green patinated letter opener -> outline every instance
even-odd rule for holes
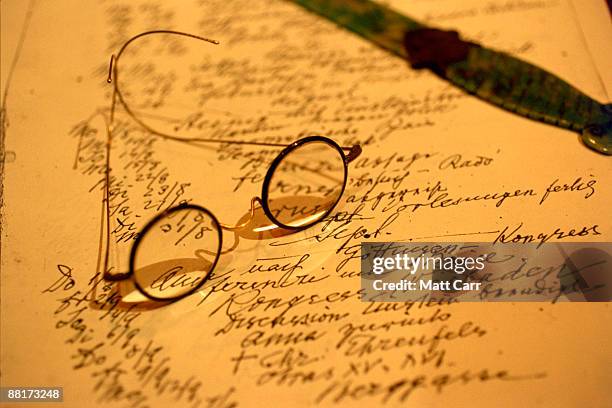
[[[409,61],[414,68],[429,68],[438,75],[469,92],[493,104],[523,116],[579,132],[585,145],[598,152],[608,155],[612,155],[612,104],[602,104],[592,99],[553,74],[505,53],[486,48],[478,44],[462,40],[455,31],[445,31],[427,27],[388,8],[368,0],[291,0],[307,9],[325,17],[373,42],[383,48]]]

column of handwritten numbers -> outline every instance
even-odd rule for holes
[[[189,237],[196,240],[200,240],[204,237],[206,233],[214,230],[204,224],[206,219],[202,213],[196,210],[189,210],[187,211],[178,211],[171,214],[165,219],[169,221],[161,225],[162,231],[166,233],[173,233],[176,240],[173,245],[177,246],[184,240]]]
[[[131,169],[135,170],[135,180],[139,183],[145,183],[144,204],[143,209],[146,210],[154,209],[158,212],[164,211],[175,205],[188,202],[189,200],[183,200],[179,201],[180,197],[184,195],[186,188],[192,183],[181,183],[168,181],[171,177],[167,167],[160,168],[161,161],[151,160],[150,154],[139,156],[132,160],[125,166],[125,170]]]

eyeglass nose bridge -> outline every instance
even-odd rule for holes
[[[249,215],[247,219],[243,222],[239,224],[235,225],[231,225],[220,223],[218,224],[222,227],[220,228],[231,231],[235,231],[243,228],[247,225],[253,220],[257,203],[263,208],[263,200],[259,197],[256,196],[251,199],[251,205]]]

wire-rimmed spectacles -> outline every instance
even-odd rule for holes
[[[251,221],[258,205],[275,226],[287,230],[296,231],[306,229],[326,218],[338,204],[346,186],[348,174],[348,164],[361,154],[361,146],[342,147],[330,138],[317,135],[305,137],[288,144],[225,140],[195,137],[188,138],[175,135],[158,129],[128,104],[121,88],[119,64],[121,56],[130,44],[137,40],[152,35],[163,34],[194,39],[215,44],[216,41],[183,32],[167,30],[158,30],[141,33],[129,39],[111,59],[108,82],[113,84],[112,103],[108,130],[106,178],[109,178],[110,166],[109,160],[115,109],[117,100],[131,118],[150,133],[156,136],[185,143],[217,143],[250,145],[282,148],[279,154],[272,160],[264,178],[260,197],[252,197],[249,215],[246,220],[236,225],[223,224],[205,207],[192,203],[181,203],[157,214],[144,226],[133,243],[130,251],[129,270],[123,273],[108,273],[108,238],[104,265],[105,279],[115,281],[131,279],[138,290],[149,299],[159,301],[174,301],[189,295],[201,288],[217,264],[222,251],[222,230],[237,230],[245,227]],[[108,179],[106,197],[108,202]]]

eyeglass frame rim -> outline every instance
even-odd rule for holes
[[[319,135],[312,135],[297,140],[286,147],[277,155],[271,163],[265,175],[262,187],[261,198],[262,209],[268,218],[277,225],[285,229],[295,231],[306,229],[320,222],[332,212],[339,202],[345,191],[348,178],[348,157],[340,146],[333,140],[327,137]],[[298,226],[292,226],[284,224],[277,219],[270,211],[268,200],[270,183],[275,170],[279,166],[283,159],[293,151],[301,146],[311,142],[324,142],[333,148],[339,153],[343,163],[344,173],[342,188],[334,204],[319,218],[307,224]]]
[[[177,301],[192,294],[202,287],[209,279],[215,268],[220,258],[222,250],[222,231],[221,224],[211,211],[204,207],[197,204],[187,203],[182,203],[169,208],[157,214],[151,219],[147,223],[139,232],[130,249],[129,271],[116,280],[124,280],[131,279],[134,285],[143,295],[152,300],[166,302]],[[214,260],[208,272],[198,285],[179,295],[172,297],[164,298],[158,297],[147,292],[140,284],[136,278],[135,270],[134,266],[136,255],[142,239],[151,228],[158,222],[169,214],[186,209],[192,209],[203,212],[216,224],[218,239],[218,246]]]

